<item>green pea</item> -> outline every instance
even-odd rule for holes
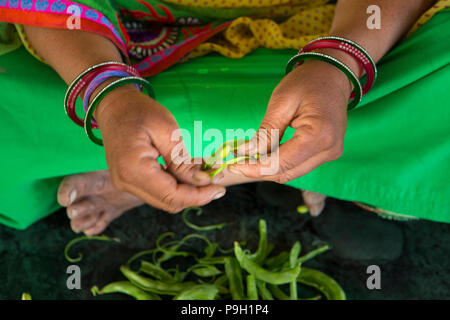
[[[209,284],[203,284],[201,285],[196,285],[188,288],[182,291],[177,295],[174,298],[174,300],[214,300],[218,294],[219,292],[218,288],[216,286]]]
[[[346,300],[346,296],[345,293],[338,283],[332,278],[325,274],[319,271],[309,268],[303,267],[297,280],[299,282],[315,288],[324,294],[328,300]]]
[[[235,242],[235,255],[241,267],[251,274],[255,276],[255,278],[272,284],[283,284],[295,281],[298,276],[300,272],[300,264],[297,264],[295,267],[287,269],[288,270],[278,272],[270,271],[261,267],[261,266],[256,263],[248,258],[242,250],[237,242]]]
[[[121,281],[119,282],[114,282],[107,285],[100,290],[97,286],[91,287],[91,291],[94,296],[112,293],[121,293],[126,294],[133,297],[137,300],[162,300],[158,295],[146,292],[134,285],[130,282],[126,281]]]
[[[22,293],[21,300],[32,300],[32,298],[30,294],[28,293]]]

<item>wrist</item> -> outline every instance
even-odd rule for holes
[[[115,114],[120,113],[121,107],[125,107],[126,102],[130,100],[130,96],[141,92],[133,85],[128,84],[123,86],[116,88],[107,94],[100,102],[97,107],[94,111],[93,116],[98,123],[104,122],[105,118],[109,115],[114,113]],[[92,97],[94,97],[105,87],[113,82],[119,78],[111,78],[106,81],[99,86],[93,93]]]

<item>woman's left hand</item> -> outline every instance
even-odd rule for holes
[[[264,149],[269,151],[267,161],[261,160],[256,164],[243,163],[230,166],[230,170],[235,173],[239,172],[249,178],[274,181],[280,183],[284,183],[304,175],[326,162],[335,160],[341,156],[343,149],[347,117],[347,106],[352,88],[348,79],[342,72],[333,66],[321,61],[308,61],[285,76],[273,92],[265,115],[259,129],[254,138],[240,148],[239,154],[265,154]],[[288,125],[296,130],[291,139],[280,145],[278,145]],[[279,134],[279,139],[271,139],[277,129]]]

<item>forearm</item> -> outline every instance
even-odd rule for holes
[[[410,28],[417,19],[430,7],[437,1],[433,0],[410,0],[406,1],[394,0],[338,0],[332,25],[330,35],[343,37],[352,40],[361,45],[368,51],[376,62],[380,60],[402,37]],[[340,60],[350,67],[359,78],[364,74],[363,68],[351,57],[347,54],[333,49],[318,50],[323,53],[332,55]],[[380,29],[369,29],[367,25],[367,21],[370,15],[367,12],[367,8],[374,4],[380,6],[381,16],[381,24]],[[349,94],[351,90],[351,86],[344,75],[340,73],[336,73],[336,77],[340,77],[342,81],[337,81],[342,84],[341,89]]]
[[[29,26],[25,26],[25,31],[28,39],[33,47],[37,52],[61,77],[68,84],[74,80],[80,73],[90,67],[103,62],[112,61],[122,62],[122,58],[118,48],[108,39],[99,35],[82,31],[51,29]],[[102,111],[107,106],[117,100],[118,95],[126,93],[128,89],[135,90],[135,86],[128,85],[116,89],[104,98],[94,113],[95,119],[100,120]],[[110,79],[99,86],[94,93],[115,79]]]
[[[368,50],[376,62],[382,58],[387,52],[409,29],[416,20],[431,6],[437,1],[433,0],[412,0],[404,1],[382,0],[339,0],[336,7],[335,15],[330,33],[332,35],[346,37],[360,44]],[[381,10],[381,29],[370,29],[366,26],[369,15],[366,11],[369,6],[374,4],[379,6]]]
[[[106,38],[95,34],[81,31],[67,30],[51,29],[29,26],[25,26],[25,30],[27,37],[31,44],[38,53],[62,78],[66,83],[70,83],[76,76],[89,67],[102,62],[109,61],[122,61],[120,53],[116,46],[112,42]]]

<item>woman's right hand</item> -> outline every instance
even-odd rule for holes
[[[114,186],[119,190],[128,192],[138,197],[147,203],[168,212],[175,213],[191,206],[201,206],[221,197],[225,194],[225,187],[213,184],[209,175],[201,171],[201,165],[193,163],[180,139],[174,142],[172,138],[173,133],[179,128],[175,119],[167,109],[132,86],[124,86],[116,89],[106,96],[95,111],[94,116],[100,128],[105,149],[106,159]],[[173,159],[172,152],[176,146],[176,151],[183,151],[186,157],[182,163]],[[164,158],[165,167],[161,166],[157,160],[160,155]]]

